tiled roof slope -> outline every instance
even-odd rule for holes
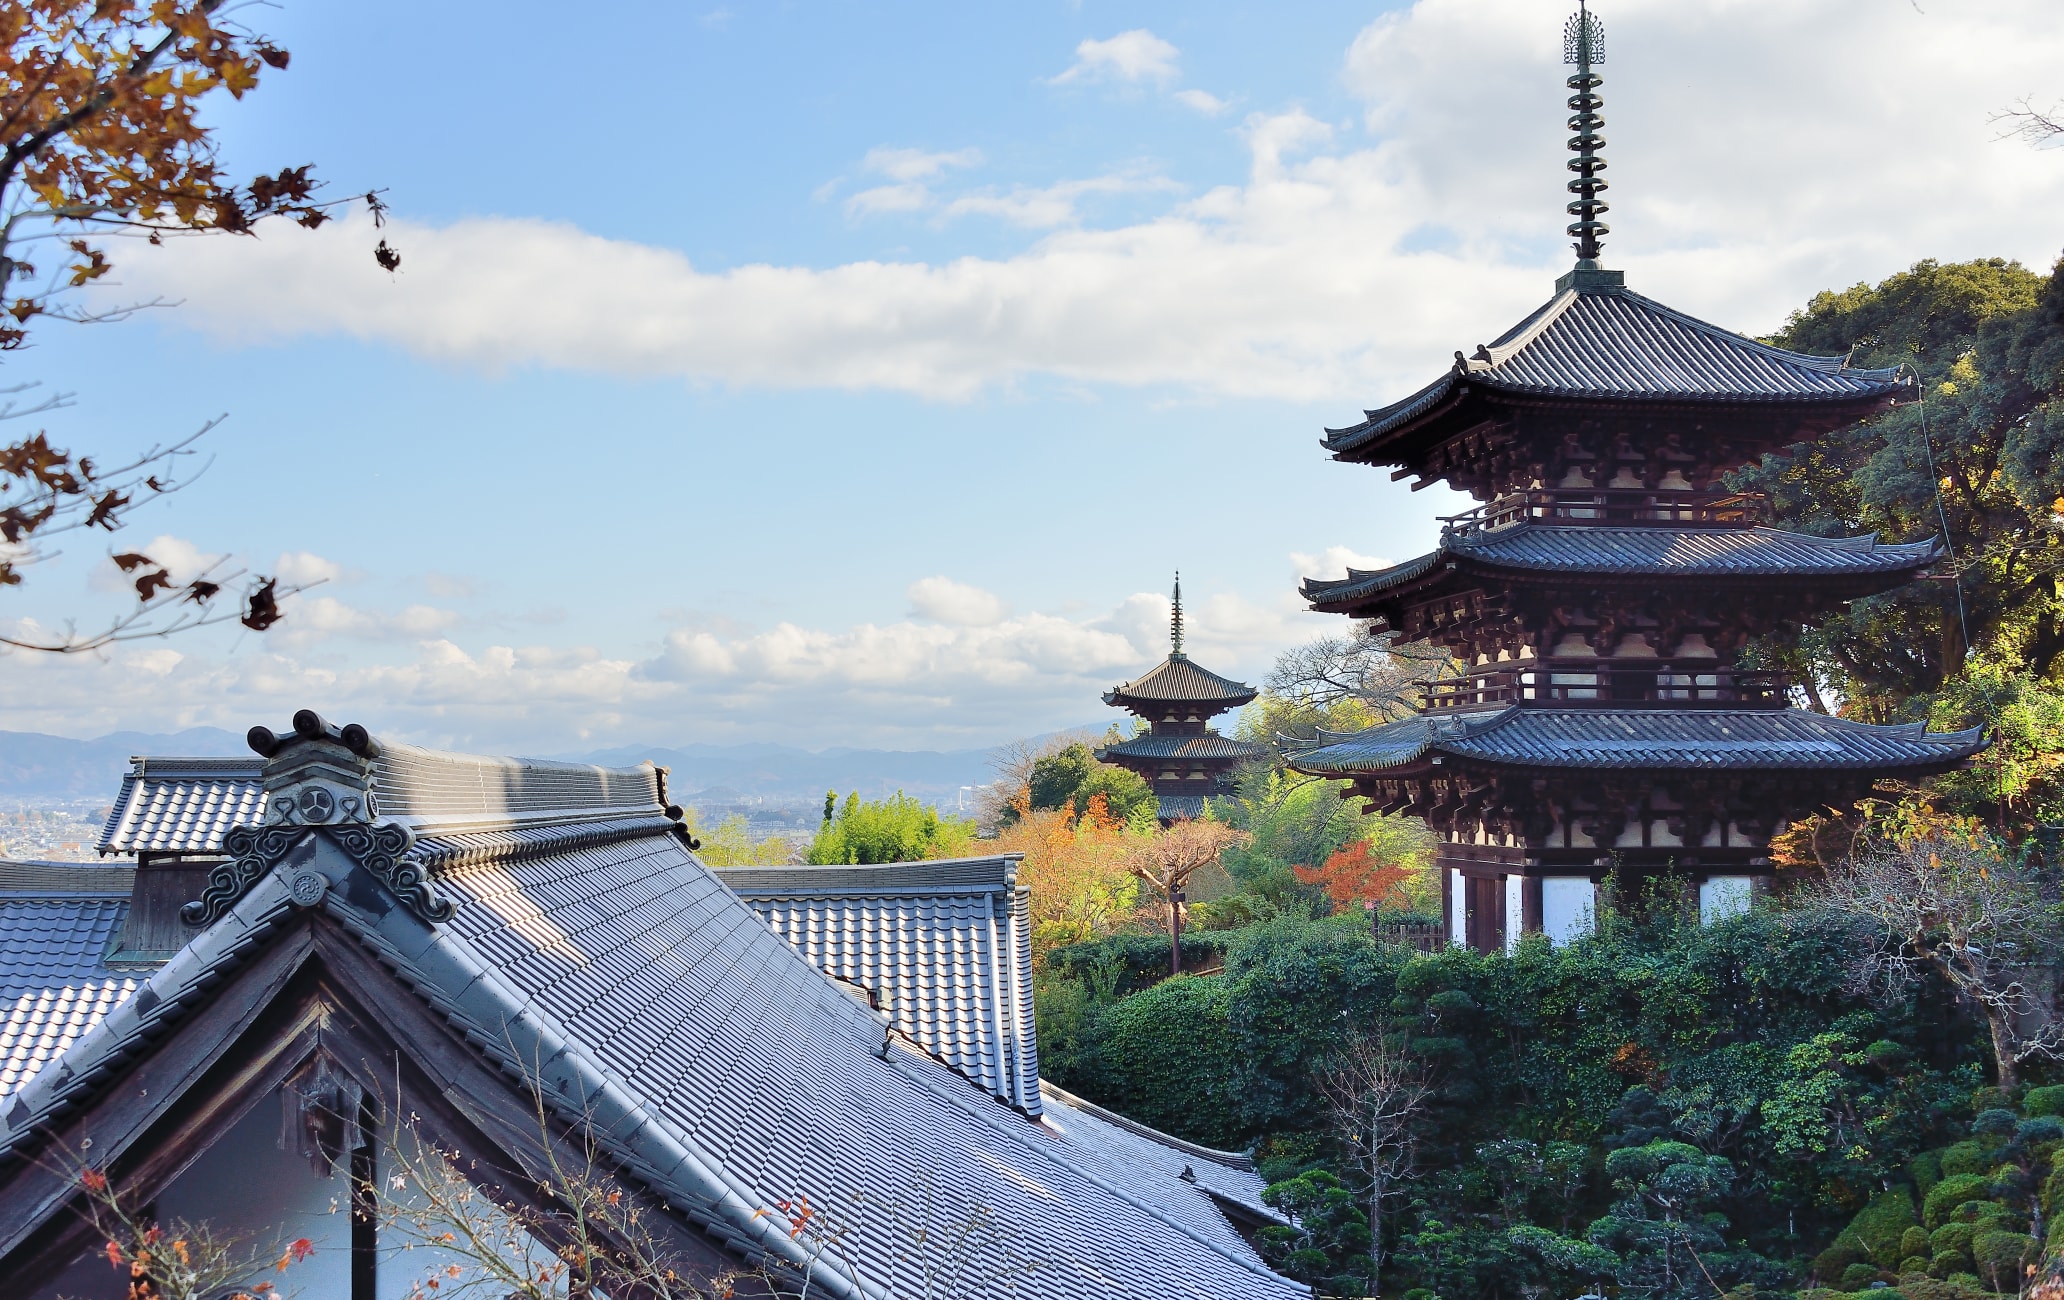
[[[5,1112],[4,1156],[47,1119],[118,1080],[124,1055],[186,1013],[218,979],[272,940],[301,907],[320,907],[482,1052],[538,1079],[541,1096],[582,1099],[580,1115],[613,1159],[740,1250],[806,1263],[806,1247],[791,1239],[775,1203],[805,1194],[830,1215],[865,1284],[856,1286],[841,1263],[815,1265],[813,1288],[844,1297],[913,1293],[949,1264],[965,1277],[959,1296],[1067,1300],[1263,1300],[1309,1293],[1268,1270],[1200,1188],[1147,1166],[1116,1167],[1109,1151],[1010,1109],[941,1064],[895,1047],[884,1019],[841,991],[693,857],[657,802],[636,809],[614,800],[501,829],[424,833],[406,860],[426,864],[451,919],[432,923],[376,886],[331,837],[317,836],[313,858],[259,876],[228,912],[71,1048],[64,1072],[44,1071]],[[910,1237],[912,1212],[943,1228],[987,1219],[998,1231]],[[309,902],[309,871],[320,872],[332,886]]]
[[[1198,1185],[1219,1200],[1240,1206],[1260,1218],[1277,1219],[1281,1213],[1261,1199],[1266,1184],[1248,1155],[1217,1150],[1177,1139],[1086,1101],[1042,1079],[1040,1086],[1047,1103],[1046,1119],[1083,1144],[1103,1146],[1120,1160],[1151,1167]]]
[[[1105,692],[1104,703],[1128,707],[1136,703],[1151,705],[1168,702],[1188,702],[1218,705],[1227,708],[1243,705],[1256,697],[1254,688],[1203,669],[1181,654],[1171,654],[1160,664],[1142,676]]]
[[[1684,403],[1845,403],[1902,392],[1907,384],[1897,369],[1851,369],[1842,357],[1820,357],[1780,349],[1704,322],[1621,287],[1567,288],[1492,344],[1482,346],[1434,383],[1398,403],[1368,412],[1364,423],[1328,431],[1322,445],[1336,453],[1352,451],[1423,416],[1466,387],[1519,395]]]
[[[1293,755],[1291,767],[1312,775],[1342,776],[1404,766],[1431,754],[1520,767],[1669,770],[1684,769],[1922,772],[1946,770],[1984,748],[1983,729],[1929,734],[1923,724],[1876,726],[1800,710],[1762,711],[1639,709],[1541,709],[1512,706],[1498,711],[1449,717],[1415,717],[1352,734],[1322,733],[1318,743]]]
[[[110,971],[102,962],[126,914],[133,875],[132,869],[0,862],[0,1103],[27,1082],[136,990],[143,977],[138,973]]]
[[[1882,543],[1873,535],[1834,539],[1762,527],[1739,529],[1692,529],[1521,524],[1500,530],[1460,532],[1444,536],[1439,551],[1388,569],[1370,571],[1350,570],[1344,580],[1305,579],[1302,593],[1314,606],[1324,608],[1367,599],[1412,582],[1438,569],[1444,560],[1454,560],[1480,572],[1628,576],[1691,580],[1788,577],[1815,578],[1885,575],[1902,579],[1937,559],[1941,549],[1935,540],[1904,544]]]
[[[613,807],[647,808],[664,792],[655,768],[608,769],[585,764],[451,754],[388,742],[373,763],[373,791],[381,816],[412,827],[502,826],[527,819],[550,818],[570,807],[591,820]],[[98,848],[102,854],[152,852],[219,853],[223,837],[234,825],[261,825],[267,808],[263,758],[138,757],[124,780]]]
[[[136,757],[124,778],[98,847],[100,854],[171,853],[207,854],[219,851],[223,834],[237,824],[256,825],[262,820],[265,802],[260,778],[265,760],[254,758]]]
[[[1171,821],[1181,819],[1199,820],[1204,816],[1208,797],[1203,795],[1161,795],[1156,797],[1158,805],[1157,814],[1159,818]]]
[[[1109,756],[1180,760],[1192,758],[1205,759],[1254,759],[1269,756],[1267,746],[1213,734],[1197,735],[1158,735],[1146,733],[1096,751],[1096,758],[1107,761]]]
[[[1033,1019],[1027,891],[1015,884],[1019,854],[979,858],[872,866],[808,866],[720,869],[719,877],[818,969],[867,990],[898,1031],[996,1097],[1036,1115],[1041,1109]]]

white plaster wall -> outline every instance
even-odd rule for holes
[[[1570,943],[1592,932],[1595,921],[1595,905],[1596,887],[1590,880],[1582,878],[1549,877],[1542,880],[1542,931],[1558,946]]]
[[[1451,943],[1457,946],[1466,946],[1468,934],[1467,927],[1467,903],[1468,893],[1464,876],[1458,869],[1449,868],[1449,881],[1450,914],[1449,935]]]
[[[1700,885],[1700,919],[1704,925],[1749,911],[1752,895],[1752,878],[1747,876],[1716,876],[1709,878]]]
[[[1523,931],[1525,878],[1520,875],[1508,875],[1503,878],[1506,908],[1506,922],[1504,940],[1505,950],[1509,953],[1515,951]]]

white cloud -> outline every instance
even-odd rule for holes
[[[590,647],[493,645],[464,635],[448,612],[420,606],[384,618],[324,597],[296,597],[282,626],[260,639],[227,631],[188,634],[177,648],[118,646],[101,659],[15,656],[0,677],[0,706],[15,728],[85,735],[120,728],[167,730],[209,724],[237,731],[311,707],[337,720],[359,720],[394,738],[494,752],[576,749],[602,743],[775,740],[928,747],[992,743],[1099,718],[1102,691],[1143,671],[1167,652],[1169,601],[1164,593],[1137,593],[1102,615],[1012,614],[996,594],[936,575],[913,582],[906,593],[917,618],[832,629],[783,622],[761,630],[725,624],[679,627],[643,654],[609,654]],[[1188,649],[1216,671],[1255,680],[1282,647],[1327,629],[1288,598],[1268,607],[1221,591],[1199,597],[1186,609]],[[349,656],[337,653],[346,638],[359,643]]]
[[[281,582],[290,586],[310,586],[320,583],[334,583],[346,577],[343,566],[310,552],[298,551],[282,554],[275,563],[273,573]]]
[[[977,165],[984,159],[981,150],[971,147],[955,151],[929,152],[912,148],[879,147],[869,151],[861,165],[869,171],[897,181],[912,181],[932,178],[942,175],[948,168],[964,168]]]
[[[232,558],[225,554],[204,552],[191,540],[163,533],[140,546],[124,541],[110,548],[114,553],[139,552],[166,570],[175,586],[181,586],[209,572],[219,570]],[[90,570],[89,585],[95,591],[133,596],[135,592],[133,584],[142,571],[125,573],[111,563],[102,562]]]
[[[1230,107],[1228,102],[1204,90],[1193,88],[1176,91],[1171,98],[1191,109],[1207,116],[1217,116]]]
[[[848,198],[844,208],[851,217],[926,210],[934,205],[934,197],[926,181],[938,178],[950,168],[964,168],[979,164],[982,160],[980,149],[970,148],[947,152],[929,152],[912,148],[875,147],[861,162],[864,171],[888,178],[891,183],[865,189]],[[838,182],[832,182],[819,189],[819,196],[827,198]]]
[[[1129,172],[1079,180],[1069,180],[1042,187],[1015,187],[1007,192],[978,192],[957,197],[944,207],[943,214],[947,219],[967,215],[991,215],[1027,228],[1050,228],[1074,224],[1079,218],[1078,204],[1085,195],[1180,191],[1180,184],[1166,177],[1142,172]]]
[[[1350,568],[1363,571],[1372,571],[1390,567],[1396,562],[1388,559],[1367,556],[1340,545],[1333,545],[1316,554],[1297,552],[1290,557],[1297,578],[1337,579],[1345,577]]]
[[[1566,264],[1560,19],[1531,0],[1423,0],[1368,26],[1345,57],[1346,81],[1365,103],[1367,137],[1346,134],[1297,109],[1249,118],[1250,175],[1114,229],[1074,229],[1069,196],[1031,191],[969,196],[961,210],[1062,227],[1009,256],[700,271],[683,253],[515,217],[385,231],[408,254],[405,277],[380,278],[363,255],[368,232],[348,223],[245,240],[179,241],[124,264],[132,285],[189,303],[174,320],[257,341],[322,331],[385,341],[440,361],[493,368],[532,365],[758,386],[896,390],[949,400],[1036,374],[1078,382],[1374,405],[1406,393],[1537,305]],[[1993,141],[1987,114],[2024,90],[2051,85],[2064,61],[2064,33],[2046,0],[1940,0],[1924,8],[1801,0],[1742,23],[1735,0],[1626,0],[1616,9],[1606,87],[1613,233],[1606,254],[1641,290],[1725,325],[1764,331],[1818,289],[1880,277],[1920,259],[2005,255],[2047,265],[2059,241],[2051,213],[2064,209],[2064,172],[2057,155]],[[866,212],[901,203],[957,163],[917,150],[885,159]]]
[[[1109,79],[1135,83],[1144,81],[1165,82],[1178,76],[1178,48],[1144,28],[1125,31],[1105,40],[1085,39],[1076,48],[1076,62],[1052,79],[1053,85],[1082,80]]]
[[[941,576],[932,576],[913,582],[906,592],[912,607],[919,616],[941,623],[976,627],[994,625],[1004,617],[1007,608],[1001,598],[988,591]]]

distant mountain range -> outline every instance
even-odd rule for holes
[[[820,798],[827,789],[878,799],[900,790],[925,801],[954,806],[961,788],[994,780],[992,765],[998,749],[978,748],[944,751],[904,751],[839,748],[816,751],[771,744],[712,745],[693,744],[675,747],[627,746],[553,757],[609,765],[630,765],[646,759],[670,768],[670,792],[676,798],[714,805],[759,801],[781,803]],[[195,728],[172,734],[120,732],[90,740],[0,730],[0,798],[113,798],[132,754],[230,756],[250,753],[242,737],[218,728]]]

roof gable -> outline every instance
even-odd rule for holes
[[[1103,696],[1105,703],[1135,710],[1173,703],[1192,703],[1215,706],[1214,712],[1250,703],[1257,694],[1254,688],[1203,669],[1182,653],[1174,653],[1141,677],[1114,688]]]
[[[895,1046],[887,1020],[843,993],[695,858],[647,770],[648,802],[633,802],[636,769],[591,784],[592,803],[527,814],[504,787],[493,826],[469,792],[407,824],[371,821],[373,740],[308,719],[267,770],[272,821],[222,874],[239,882],[222,916],[17,1095],[5,1115],[0,1154],[20,1154],[26,1134],[112,1085],[140,1052],[307,915],[341,927],[377,959],[378,972],[447,1020],[483,1056],[577,1109],[612,1158],[729,1241],[810,1267],[775,1207],[800,1193],[846,1217],[842,1250],[882,1289],[934,1264],[898,1216],[917,1207],[947,1223],[986,1219],[1008,1234],[974,1244],[969,1272],[1026,1297],[1289,1297],[1307,1292],[1268,1270],[1197,1186],[1008,1108],[939,1063]],[[424,762],[423,780],[447,791],[479,790],[491,765]],[[816,1282],[830,1294],[859,1295],[843,1271],[821,1267]]]

